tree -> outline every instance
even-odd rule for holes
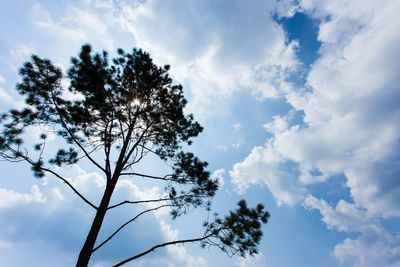
[[[200,160],[192,153],[183,151],[183,144],[191,145],[192,138],[197,136],[203,129],[191,114],[187,115],[183,112],[186,102],[181,85],[173,85],[168,73],[170,66],[159,67],[154,64],[148,53],[135,49],[130,54],[118,48],[118,56],[110,62],[107,52],[93,54],[90,45],[83,45],[78,57],[73,57],[66,77],[63,77],[61,69],[52,64],[50,60],[35,56],[20,69],[22,80],[16,87],[19,93],[25,97],[26,106],[19,110],[13,109],[1,115],[2,132],[0,136],[0,156],[9,161],[23,161],[29,164],[35,176],[42,177],[46,174],[54,176],[63,182],[83,201],[95,210],[95,215],[87,236],[79,255],[76,266],[87,266],[92,254],[108,242],[124,227],[145,213],[168,207],[173,218],[186,213],[189,208],[205,207],[210,210],[210,200],[218,189],[218,182],[210,178],[210,174],[206,169],[207,163]],[[260,203],[256,208],[248,208],[243,199],[238,203],[239,207],[224,217],[215,216],[214,220],[204,222],[204,235],[194,239],[176,240],[160,244],[116,264],[118,266],[143,256],[160,247],[175,244],[200,241],[202,246],[216,246],[230,254],[238,254],[243,255],[257,253],[257,245],[262,235],[261,224],[267,222],[269,215]],[[56,171],[56,166],[63,167],[75,164],[83,159],[87,160],[105,176],[106,184],[100,203],[96,205],[83,196],[66,178]],[[165,183],[165,195],[157,199],[134,201],[125,201],[110,206],[110,200],[119,179],[124,176],[133,177],[137,176]],[[123,206],[150,202],[159,204],[140,213],[119,228],[103,242],[95,244],[105,216],[109,210]],[[25,143],[22,136],[27,126],[45,126],[65,141],[65,145],[51,155],[45,151],[47,132],[40,133],[40,141],[32,145]],[[154,154],[171,166],[171,173],[164,176],[135,172],[134,167],[150,154]],[[69,82],[68,90],[77,97],[67,99],[62,83],[63,79]]]

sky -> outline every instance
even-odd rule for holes
[[[182,84],[188,104],[185,112],[192,113],[205,129],[189,149],[209,164],[209,171],[223,185],[213,200],[213,209],[223,214],[234,208],[238,200],[245,199],[252,205],[262,202],[272,216],[263,229],[264,235],[259,247],[259,254],[253,257],[229,257],[215,248],[200,248],[199,244],[188,244],[160,249],[126,266],[237,266],[241,267],[348,266],[400,266],[400,30],[400,1],[348,0],[319,1],[315,0],[246,1],[236,0],[137,0],[3,1],[0,11],[0,112],[23,105],[23,100],[14,89],[19,80],[18,69],[34,54],[50,59],[64,70],[68,70],[70,57],[77,54],[82,44],[90,43],[96,51],[108,50],[112,56],[119,47],[129,52],[134,47],[148,51],[157,65],[170,64],[174,82]],[[73,266],[94,214],[67,187],[50,175],[40,179],[34,178],[28,166],[22,163],[0,162],[0,266]],[[200,209],[172,221],[166,212],[149,214],[123,231],[116,239],[93,255],[91,266],[107,266],[138,253],[158,243],[178,239],[198,237],[201,233],[201,225],[208,213]],[[83,163],[59,172],[66,173],[74,185],[96,203],[104,185],[104,177],[88,164]],[[159,186],[124,178],[116,188],[116,199],[143,199],[160,195],[163,191]],[[100,240],[132,216],[136,208],[130,207],[109,213],[100,236]],[[160,173],[169,170],[155,159],[148,159],[140,168]],[[35,128],[25,134],[28,140],[35,139]],[[55,138],[50,147],[58,147]]]

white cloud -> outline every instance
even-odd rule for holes
[[[211,178],[213,180],[219,181],[218,182],[218,183],[221,189],[224,185],[224,179],[223,177],[225,173],[225,169],[219,169],[217,170],[216,170],[212,173]]]
[[[372,2],[366,7],[360,8],[358,2],[351,2],[345,12],[336,10],[329,6],[317,6],[315,11],[319,16],[330,14],[333,19],[322,23],[320,30],[320,38],[323,42],[320,59],[315,63],[308,77],[308,83],[314,89],[311,93],[301,96],[289,95],[288,100],[296,109],[304,111],[309,128],[286,132],[275,137],[276,149],[286,156],[300,162],[304,161],[309,162],[325,173],[345,173],[352,195],[357,203],[375,213],[380,213],[385,216],[400,215],[400,210],[397,204],[400,199],[400,184],[394,180],[393,175],[398,175],[398,164],[393,159],[398,153],[400,109],[397,104],[400,94],[399,86],[400,67],[396,64],[400,59],[397,48],[400,44],[400,34],[392,29],[400,25],[400,20],[395,12],[400,6],[396,0],[383,5],[377,2]],[[354,28],[343,26],[339,21],[356,20],[361,27]],[[329,32],[323,25],[330,25]],[[342,40],[346,39],[346,42],[338,42],[337,39]]]
[[[394,266],[399,266],[397,262],[392,265],[390,259],[399,255],[399,237],[395,238],[390,234],[382,229],[371,228],[369,232],[363,233],[359,238],[355,239],[346,238],[343,242],[335,246],[333,254],[341,263],[353,263],[355,267]],[[397,247],[393,248],[393,245],[396,241]]]
[[[0,188],[0,198],[1,200],[0,205],[0,209],[3,209],[12,208],[17,205],[21,204],[36,203],[45,203],[46,199],[42,193],[37,185],[32,185],[31,189],[31,193],[23,194],[4,188]]]
[[[76,250],[81,244],[82,238],[87,232],[88,226],[93,218],[93,212],[90,207],[85,204],[66,186],[59,182],[57,178],[50,175],[45,177],[40,190],[38,185],[33,185],[30,193],[24,194],[3,188],[0,189],[0,216],[5,219],[0,221],[0,226],[5,229],[0,236],[0,247],[10,248],[15,244],[33,244],[39,240],[44,241],[44,244],[53,244],[55,248],[62,249],[62,253],[67,253],[74,261]],[[136,251],[139,253],[155,244],[180,239],[179,231],[175,229],[163,219],[169,215],[169,209],[161,209],[155,212],[149,213],[122,231],[128,231],[116,236],[110,246],[119,246],[127,248],[121,250],[116,257],[114,250],[108,250],[108,245],[104,247],[99,255],[93,256],[92,263],[101,266],[107,266],[129,256]],[[67,169],[57,168],[57,172],[67,178],[75,188],[95,205],[99,202],[101,193],[105,184],[105,180],[98,172],[88,172],[78,165],[74,165]],[[159,249],[167,252],[141,259],[132,263],[135,266],[190,266],[203,267],[208,266],[207,260],[198,256],[192,256],[185,246],[177,245]],[[159,187],[142,188],[134,184],[132,180],[122,179],[118,184],[111,205],[126,200],[141,200],[156,199],[164,195]],[[161,204],[144,203],[140,206],[128,205],[113,209],[107,216],[99,240],[104,238],[104,234],[109,234],[115,231],[117,227],[121,225],[121,221],[128,220],[141,211]],[[144,235],[148,240],[141,240],[141,246],[135,245],[139,236]],[[52,234],[57,229],[57,240]],[[149,226],[153,230],[148,232]],[[15,214],[10,217],[9,213]],[[60,223],[64,225],[60,228]],[[30,204],[28,208],[26,204]]]
[[[313,196],[309,195],[304,202],[305,207],[309,209],[316,209],[320,211],[322,219],[329,229],[333,230],[344,231],[350,233],[361,233],[356,239],[347,238],[341,243],[334,247],[333,256],[338,259],[341,263],[353,263],[355,267],[390,266],[392,258],[400,255],[400,236],[392,234],[382,227],[377,219],[368,214],[366,210],[362,210],[354,204],[351,204],[343,200],[339,201],[334,209],[324,199],[318,199]]]
[[[71,178],[69,178],[71,181],[74,187],[78,188],[79,190],[80,191],[89,193],[94,187],[98,192],[100,188],[101,189],[104,189],[106,184],[105,178],[97,172],[92,172],[88,173],[78,165],[73,165],[74,170],[73,171],[78,173],[75,177]]]
[[[134,199],[135,201],[148,200],[164,198],[168,196],[163,192],[162,192],[158,186],[153,186],[149,188],[140,188],[136,185],[135,185],[133,181],[126,179],[122,179],[118,181],[117,187],[119,190],[119,194],[125,190],[127,190],[126,194],[129,196],[129,199]],[[161,216],[165,216],[169,214],[170,210],[168,207],[166,207],[156,211],[153,213],[156,218],[158,218]],[[149,208],[155,208],[161,205],[167,204],[167,202],[153,202],[145,203],[145,206]]]
[[[241,127],[241,125],[238,121],[237,123],[235,123],[231,126],[235,129],[234,130],[238,131]]]
[[[397,50],[400,45],[400,32],[393,29],[400,28],[400,18],[397,13],[400,8],[400,1],[387,1],[383,6],[381,1],[322,1],[304,0],[286,12],[281,8],[281,15],[292,14],[294,9],[308,13],[313,18],[320,19],[318,38],[322,43],[318,58],[311,67],[305,87],[287,91],[285,98],[294,110],[304,113],[303,122],[298,125],[292,125],[291,116],[276,116],[273,121],[264,126],[273,135],[263,147],[255,147],[247,158],[234,166],[230,173],[232,180],[242,192],[251,184],[266,184],[279,204],[290,202],[282,199],[282,190],[288,195],[287,199],[294,203],[302,201],[301,194],[291,188],[307,190],[310,184],[324,182],[335,174],[344,174],[347,180],[346,185],[350,190],[350,196],[355,204],[350,204],[341,199],[334,210],[324,201],[309,197],[304,202],[306,206],[319,209],[328,228],[340,231],[361,233],[357,239],[349,238],[335,247],[334,254],[340,261],[352,263],[358,266],[383,266],[382,262],[391,265],[389,259],[395,255],[399,244],[398,237],[380,225],[379,220],[400,216],[400,182],[398,178],[400,174],[399,152],[400,132],[400,77],[400,55]],[[279,165],[289,161],[294,163],[291,173],[278,173]],[[283,1],[281,5],[289,5],[296,1]]]
[[[282,95],[282,91],[287,91],[291,87],[285,80],[287,70],[297,68],[297,62],[294,54],[297,44],[293,43],[286,45],[286,39],[283,29],[272,19],[273,7],[272,3],[261,1],[257,1],[245,5],[239,1],[230,1],[222,2],[217,5],[212,1],[159,1],[153,0],[133,5],[123,2],[116,8],[115,19],[127,30],[133,33],[138,46],[148,50],[156,61],[163,64],[168,63],[172,65],[171,71],[175,79],[191,89],[194,99],[190,103],[189,109],[196,112],[196,115],[207,116],[223,106],[224,100],[236,91],[245,89],[259,98],[275,98]],[[168,18],[163,14],[175,14]],[[229,12],[225,11],[229,6]]]
[[[51,189],[52,195],[53,193],[54,198],[60,201],[64,200],[64,197],[59,188],[55,187]]]
[[[273,121],[265,126],[273,135],[264,148],[257,148],[260,154],[265,153],[277,155],[280,161],[292,160],[298,164],[300,173],[300,183],[307,184],[325,181],[330,175],[344,173],[348,180],[347,184],[356,203],[370,212],[384,216],[400,215],[399,203],[400,199],[400,184],[394,177],[399,174],[399,164],[395,159],[398,155],[398,144],[400,137],[400,108],[397,103],[400,98],[400,91],[398,86],[400,79],[399,54],[396,49],[400,44],[400,34],[392,29],[400,26],[400,21],[395,11],[400,7],[398,1],[391,1],[384,5],[372,1],[362,7],[355,1],[347,3],[346,12],[339,8],[341,1],[335,1],[325,4],[309,1],[302,1],[299,8],[311,13],[313,17],[323,18],[319,31],[319,38],[322,42],[319,59],[314,63],[307,78],[309,91],[290,91],[286,96],[288,102],[295,110],[304,112],[305,127],[295,126],[289,127],[289,117],[275,117]],[[349,20],[360,26],[353,27],[342,26]],[[313,169],[323,173],[318,177],[314,177],[310,173]],[[254,177],[252,181],[264,182],[266,178]],[[268,164],[269,158],[260,160]],[[249,158],[244,161],[251,166]],[[294,184],[298,183],[297,179],[292,179]],[[264,172],[258,172],[265,177]]]
[[[65,39],[73,41],[78,43],[82,43],[87,40],[87,36],[86,32],[82,29],[65,25],[62,25],[62,23],[54,21],[50,14],[43,6],[38,3],[37,2],[34,6],[33,12],[36,18],[36,22],[38,26],[60,36],[63,36]]]
[[[232,183],[236,185],[238,192],[243,194],[248,187],[253,184],[265,184],[271,192],[277,201],[278,205],[286,204],[287,205],[292,206],[302,200],[306,191],[304,187],[298,182],[296,176],[282,166],[287,162],[278,154],[274,150],[269,143],[266,148],[262,147],[255,147],[247,158],[243,162],[235,164],[233,168],[229,173],[230,174]]]
[[[207,267],[208,265],[207,261],[201,257],[195,257],[189,254],[185,247],[182,245],[171,245],[167,247],[168,252],[172,259],[168,259],[164,262],[165,266],[186,266],[203,267]],[[164,236],[166,242],[180,239],[179,238],[179,233],[177,230],[173,230],[170,225],[161,220],[160,222],[161,230]]]
[[[326,201],[322,199],[318,199],[311,195],[308,195],[304,202],[304,206],[308,209],[318,209],[323,217],[323,222],[327,225],[328,229],[340,231],[344,231],[349,233],[358,231],[359,232],[369,228],[369,224],[377,223],[375,219],[370,215],[368,215],[366,210],[362,210],[354,204],[351,204],[341,199],[337,204],[335,208],[332,208]]]
[[[107,49],[114,48],[114,42],[108,33],[108,29],[111,25],[107,20],[103,19],[105,15],[97,14],[91,10],[91,5],[88,3],[82,7],[72,6],[67,6],[61,16],[56,19],[45,7],[38,3],[35,3],[33,10],[37,25],[52,34],[62,39],[74,42],[80,45],[85,42],[92,42],[96,41],[103,44]]]
[[[1,101],[5,103],[9,104],[13,103],[14,100],[12,96],[7,93],[1,86],[0,88],[0,101]],[[5,78],[0,75],[0,84],[6,83],[5,82]]]
[[[254,256],[247,255],[246,257],[242,257],[238,258],[237,263],[236,261],[237,266],[244,267],[264,267],[268,266],[266,262],[265,256],[261,253],[257,254],[252,255]]]
[[[268,132],[273,133],[277,133],[282,132],[288,129],[288,126],[287,119],[280,117],[282,116],[276,115],[278,116],[274,116],[272,121],[264,125]]]
[[[13,97],[6,92],[1,86],[0,88],[0,100],[5,103],[9,104],[13,103]]]
[[[240,148],[242,145],[246,143],[246,142],[241,139],[240,138],[237,142],[232,144],[231,146],[236,149]]]
[[[10,53],[13,56],[18,58],[22,58],[24,59],[30,56],[33,52],[31,48],[25,45],[21,45],[17,47],[12,49]]]
[[[285,80],[289,71],[298,67],[294,53],[299,47],[297,43],[286,44],[287,38],[281,27],[272,21],[271,13],[275,8],[271,2],[254,2],[244,5],[237,1],[222,2],[215,8],[205,1],[149,1],[128,6],[127,2],[117,5],[111,1],[86,1],[84,8],[69,8],[60,16],[49,12],[45,6],[36,4],[34,11],[38,25],[55,36],[81,44],[86,40],[99,39],[109,48],[113,43],[108,37],[110,26],[117,22],[134,35],[137,45],[150,51],[158,63],[171,63],[174,77],[192,90],[194,100],[191,110],[208,115],[219,109],[224,110],[224,100],[236,91],[246,91],[260,99],[284,96],[294,110],[304,112],[304,125],[291,125],[291,116],[277,116],[264,127],[274,136],[263,146],[255,147],[246,159],[239,163],[229,172],[233,182],[241,193],[254,184],[265,184],[280,204],[294,205],[305,200],[306,207],[320,209],[324,221],[330,229],[360,234],[359,238],[349,238],[335,247],[334,256],[343,261],[360,265],[367,262],[381,265],[378,259],[389,258],[398,253],[397,237],[380,226],[378,221],[383,217],[400,216],[400,195],[398,149],[400,128],[399,87],[399,65],[400,19],[396,12],[400,9],[398,1],[332,1],[280,1],[278,8],[280,16],[292,15],[297,9],[321,20],[318,37],[322,44],[318,59],[313,65],[307,79],[306,88],[294,88]],[[345,174],[354,205],[342,200],[333,208],[323,201],[310,197],[305,198],[310,184],[327,181],[331,174]],[[71,178],[75,185],[92,194],[104,186],[104,179],[98,174],[85,172]],[[143,191],[131,183],[125,182],[118,190],[126,190],[139,199],[160,194],[156,186]],[[3,189],[2,194],[9,197],[9,203],[38,203],[32,200],[35,193],[25,194]],[[49,199],[68,201],[71,195],[49,183],[50,192],[39,192]],[[109,10],[107,18],[95,15],[90,6],[94,2],[99,7]],[[8,102],[13,99],[0,89],[0,97]],[[27,49],[16,48],[14,54],[27,54]],[[111,12],[115,21],[109,20]],[[163,14],[175,14],[170,17]]]

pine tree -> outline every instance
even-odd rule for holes
[[[206,169],[207,163],[200,160],[192,153],[183,151],[183,144],[191,145],[192,139],[204,129],[194,119],[192,114],[186,115],[183,110],[187,102],[183,95],[182,85],[174,85],[168,74],[169,66],[159,67],[154,64],[148,53],[136,48],[130,54],[118,48],[118,56],[110,61],[107,52],[93,54],[91,45],[83,45],[78,57],[71,58],[71,66],[65,78],[60,68],[52,64],[50,60],[33,55],[31,61],[24,64],[20,71],[22,82],[16,85],[18,92],[25,97],[26,106],[20,110],[14,109],[1,115],[0,156],[9,161],[24,161],[30,165],[35,176],[42,177],[46,174],[51,175],[65,183],[79,198],[90,206],[96,213],[78,258],[76,266],[87,266],[92,254],[113,238],[121,229],[144,213],[169,207],[173,218],[184,215],[189,208],[205,207],[210,210],[210,200],[215,194],[218,188],[218,182],[212,179]],[[238,203],[239,207],[224,217],[216,216],[213,221],[204,222],[204,234],[198,238],[172,241],[160,244],[116,264],[118,266],[143,256],[160,247],[187,242],[200,242],[202,246],[216,246],[230,254],[238,253],[242,256],[257,253],[257,246],[262,235],[261,224],[267,222],[269,215],[260,203],[256,208],[248,208],[244,199]],[[106,178],[106,185],[100,203],[96,204],[92,203],[58,172],[56,166],[63,167],[75,164],[84,159],[88,160]],[[165,183],[166,197],[139,201],[126,201],[110,206],[110,201],[119,180],[122,176],[131,177],[136,176]],[[104,218],[109,210],[125,205],[134,205],[144,202],[160,203],[158,207],[144,211],[120,227],[101,244],[97,239]],[[31,147],[24,142],[22,135],[28,126],[46,126],[66,142],[53,156],[45,152],[46,132],[40,133],[40,141]],[[135,172],[133,168],[149,154],[153,154],[171,166],[171,172],[163,177]],[[63,79],[69,82],[68,90],[77,97],[65,98],[65,90],[61,83]]]

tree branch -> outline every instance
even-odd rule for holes
[[[40,169],[46,172],[48,172],[52,174],[61,180],[69,186],[81,199],[93,208],[97,210],[99,208],[96,206],[88,200],[72,185],[68,180],[57,173],[47,168],[41,167],[40,168]],[[26,156],[22,156],[24,159],[26,161],[32,165],[36,165]]]
[[[163,177],[149,175],[137,173],[135,172],[130,172],[128,173],[123,173],[119,174],[122,175],[120,176],[125,175],[140,176],[141,177],[154,179],[161,180],[172,180],[170,179],[166,178],[172,175],[166,175]]]
[[[71,133],[71,132],[63,118],[61,111],[56,102],[54,98],[53,92],[51,98],[59,116],[60,120],[62,125],[68,133],[69,135],[72,139],[84,153],[89,160],[96,166],[105,173],[106,173],[105,169],[96,162],[89,154],[83,146],[75,137],[73,133]]]
[[[188,239],[184,240],[180,240],[172,241],[164,243],[154,246],[146,251],[124,260],[114,265],[113,267],[117,267],[136,259],[145,255],[153,251],[158,248],[163,247],[170,245],[180,244],[185,243],[196,242],[204,240],[216,234],[221,230],[219,228],[218,230],[211,232],[211,233],[200,238]]]
[[[150,128],[153,125],[154,121],[154,119],[143,131],[141,135],[135,143],[132,148],[131,148],[126,156],[126,157],[123,161],[122,166],[124,167],[127,163],[128,162],[130,157],[134,151],[140,143],[145,135],[145,134]]]
[[[150,148],[143,146],[145,145],[140,145],[139,143],[139,146],[143,148],[143,149],[156,155],[158,155],[155,151]]]
[[[189,196],[189,194],[186,194],[184,195],[172,198],[165,198],[149,200],[148,200],[130,201],[126,200],[117,204],[110,206],[106,209],[110,209],[115,208],[122,205],[127,204],[135,204],[146,203],[159,202],[173,200],[180,199]]]
[[[133,218],[129,220],[118,228],[113,234],[112,234],[104,241],[99,245],[93,249],[93,253],[94,252],[105,244],[110,240],[121,230],[130,223],[134,221],[139,217],[142,215],[151,211],[154,211],[164,207],[172,206],[174,205],[167,204],[166,205],[162,205],[155,208],[149,209],[142,212],[137,215]]]
[[[106,164],[105,169],[106,171],[106,175],[107,181],[108,183],[111,179],[111,169],[110,158],[111,146],[112,140],[111,142],[112,136],[112,132],[114,116],[114,114],[112,111],[112,117],[110,122],[107,122],[104,132],[104,148],[106,159],[105,158]],[[107,131],[107,127],[109,123],[110,124],[109,131]]]

